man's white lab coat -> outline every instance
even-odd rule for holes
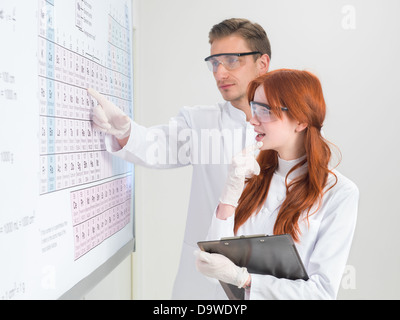
[[[198,249],[197,242],[205,239],[211,223],[211,219],[226,180],[229,165],[233,156],[249,145],[255,143],[255,135],[254,128],[247,122],[245,113],[233,107],[229,102],[209,106],[183,107],[178,116],[172,119],[169,124],[148,128],[139,125],[132,121],[132,131],[127,145],[121,150],[116,140],[108,135],[106,139],[107,150],[117,156],[127,161],[150,168],[175,168],[189,165],[193,166],[192,184],[184,240],[179,268],[173,291],[172,299],[228,299],[218,282],[211,282],[196,270],[195,263],[194,251]]]

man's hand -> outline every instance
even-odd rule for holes
[[[131,130],[131,121],[129,117],[120,109],[111,102],[106,99],[102,94],[93,89],[89,88],[88,92],[93,98],[97,100],[98,105],[94,107],[93,112],[93,119],[94,126],[103,132],[115,136],[119,140],[129,137]]]

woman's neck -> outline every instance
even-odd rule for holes
[[[278,155],[278,168],[276,169],[276,173],[282,177],[286,177],[290,170],[295,166],[301,162],[306,159],[306,155],[304,155],[299,158],[292,160],[285,160],[279,157]],[[293,172],[290,175],[289,179],[293,179],[303,174],[307,171],[307,167],[306,162],[303,166],[297,169]]]

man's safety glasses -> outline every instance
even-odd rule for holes
[[[251,101],[250,104],[252,113],[252,117],[257,116],[257,118],[260,122],[265,123],[272,122],[277,120],[277,117],[271,112],[271,108],[269,105],[257,102]],[[284,107],[280,107],[282,111],[288,111],[288,108]]]
[[[243,56],[254,55],[259,54],[263,54],[259,52],[248,52],[246,53],[230,53],[218,54],[207,57],[205,60],[210,71],[215,72],[213,73],[217,72],[219,65],[222,64],[226,69],[230,71],[235,69],[239,67],[240,66],[240,62],[239,58]]]

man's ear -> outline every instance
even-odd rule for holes
[[[306,123],[298,123],[297,128],[296,126],[295,132],[299,133],[305,130],[308,126],[308,124]]]
[[[270,63],[270,58],[267,54],[263,54],[258,60],[260,75],[267,73],[269,71]]]

